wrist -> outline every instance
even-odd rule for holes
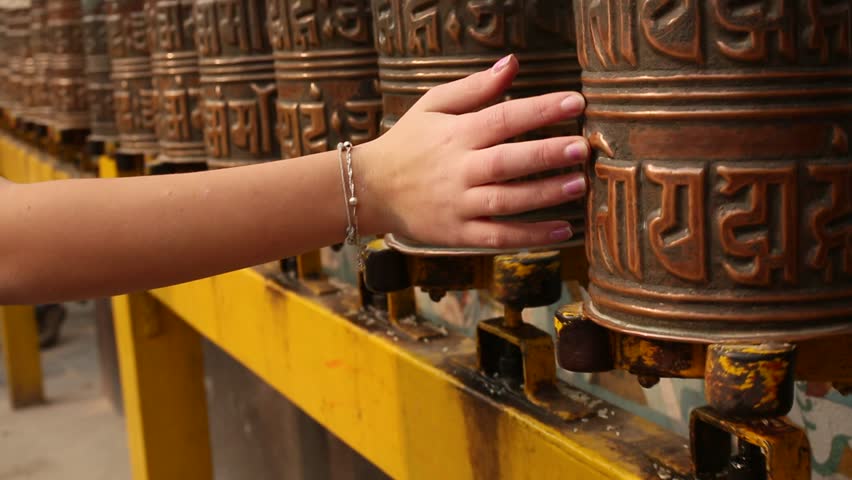
[[[392,228],[389,221],[388,209],[383,207],[387,201],[388,179],[382,177],[382,151],[379,138],[369,142],[354,146],[352,152],[353,156],[354,172],[361,179],[356,181],[360,222],[359,228],[361,235],[366,236],[378,235],[390,232]]]

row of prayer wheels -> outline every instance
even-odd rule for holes
[[[584,129],[596,155],[587,171],[586,246],[591,280],[582,314],[610,331],[661,341],[709,344],[729,342],[797,342],[852,334],[852,156],[847,138],[852,130],[852,6],[850,0],[755,1],[569,0],[330,0],[315,2],[276,0],[15,0],[3,2],[0,35],[0,104],[17,115],[61,129],[90,129],[93,139],[117,141],[119,153],[141,154],[170,163],[200,163],[220,168],[326,151],[345,139],[360,145],[388,129],[428,88],[488,67],[508,52],[518,54],[522,68],[507,98],[581,87],[588,101]],[[564,125],[538,135],[577,133],[577,125]],[[604,338],[599,349],[608,351],[611,342]],[[608,359],[594,369],[609,369]]]
[[[4,2],[0,35],[3,69],[0,103],[17,117],[58,129],[90,129],[92,140],[117,142],[121,154],[143,154],[167,163],[205,162],[211,167],[225,167],[292,157],[328,150],[344,139],[358,144],[374,138],[387,128],[430,87],[485,68],[510,51],[522,56],[524,68],[510,95],[521,96],[580,86],[569,4],[549,0],[521,8],[486,4],[463,7],[450,2],[424,7],[376,1],[372,8],[367,0],[309,4],[279,0],[14,0]]]

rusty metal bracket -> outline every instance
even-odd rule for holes
[[[690,417],[690,450],[696,476],[699,480],[724,478],[730,479],[805,480],[811,477],[811,455],[810,446],[805,432],[785,418],[745,420],[735,420],[725,416],[708,407],[692,410]],[[736,439],[737,449],[736,455],[732,450],[732,437]]]

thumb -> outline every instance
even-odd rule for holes
[[[412,110],[453,114],[462,114],[476,110],[490,103],[499,96],[510,86],[518,71],[519,65],[515,56],[510,54],[497,61],[490,69],[472,74],[464,78],[432,88],[413,106]]]

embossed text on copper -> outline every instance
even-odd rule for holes
[[[342,1],[334,0],[324,6],[281,0],[267,0],[269,33],[275,56],[275,71],[278,94],[276,103],[277,121],[276,132],[284,159],[334,149],[338,142],[347,140],[357,144],[371,140],[378,136],[381,117],[381,98],[377,90],[378,72],[376,52],[373,46],[372,27],[368,0]]]
[[[27,107],[28,79],[32,74],[31,70],[32,62],[29,45],[29,22],[30,14],[29,9],[30,5],[29,1],[10,1],[7,6],[6,19],[6,38],[8,46],[8,96],[7,107],[14,116],[21,116]]]
[[[583,69],[583,89],[588,102],[585,130],[597,154],[589,175],[587,254],[590,262],[590,301],[585,310],[596,322],[624,331],[662,338],[701,341],[724,330],[737,338],[793,340],[852,330],[852,159],[847,138],[852,131],[852,8],[851,0],[741,1],[575,0],[579,58]]]
[[[7,37],[7,24],[9,20],[10,12],[5,2],[0,1],[0,108],[7,108],[8,102],[11,96],[9,90],[9,65],[10,51],[11,47]]]
[[[32,59],[32,75],[28,86],[27,99],[27,108],[24,116],[30,121],[43,124],[50,114],[50,92],[48,82],[48,72],[50,57],[50,49],[47,24],[46,0],[32,0],[30,9],[29,46]]]
[[[119,144],[118,153],[127,154],[155,154],[158,150],[158,143],[155,130],[156,118],[156,103],[152,80],[149,43],[147,34],[145,0],[107,0],[107,45],[111,66],[111,74],[114,90],[113,95],[116,125],[119,135]]]
[[[380,87],[383,98],[382,131],[387,129],[430,88],[488,68],[508,53],[516,54],[520,62],[520,71],[505,99],[537,95],[560,90],[578,90],[580,71],[576,56],[574,26],[570,1],[561,0],[497,1],[464,0],[372,0],[376,47],[379,53]],[[581,209],[577,203],[573,209],[563,207],[533,214],[539,219],[566,217],[571,219],[576,234],[582,231]],[[576,122],[533,133],[530,137],[577,134]]]
[[[85,57],[83,45],[82,20],[82,9],[80,0],[52,0],[46,3],[49,59],[48,66],[48,79],[47,83],[49,94],[50,115],[45,121],[47,125],[59,129],[87,129],[89,124],[88,117],[88,106],[85,76]]]
[[[193,0],[148,0],[148,26],[151,42],[151,52],[153,79],[156,93],[157,127],[160,148],[159,161],[171,163],[206,162],[203,134],[203,121],[200,100],[201,95],[198,62],[194,33]]]
[[[106,22],[107,6],[105,0],[82,0],[84,47],[86,58],[86,81],[89,109],[89,126],[91,133],[89,138],[93,141],[118,141],[118,131],[116,126],[113,96],[113,85],[110,76],[110,60],[108,55]]]
[[[204,136],[209,167],[219,168],[280,159],[280,150],[275,132],[275,105],[276,91],[272,51],[266,26],[267,15],[264,0],[198,0],[194,9],[197,46],[198,50],[202,93]]]

